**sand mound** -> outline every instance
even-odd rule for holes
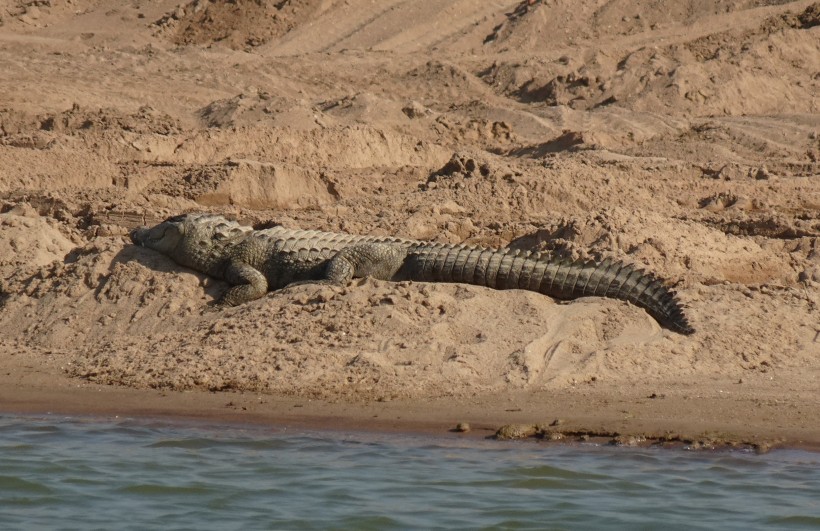
[[[62,351],[72,353],[61,362],[70,374],[97,382],[170,389],[246,390],[328,398],[347,396],[362,398],[464,396],[507,389],[559,389],[585,382],[663,381],[713,370],[738,378],[746,371],[807,366],[812,360],[806,349],[813,338],[810,304],[798,289],[723,289],[703,286],[685,291],[696,323],[702,330],[691,341],[662,330],[643,311],[616,301],[586,299],[560,305],[540,295],[523,292],[497,292],[477,287],[358,281],[348,288],[300,287],[231,310],[209,312],[205,303],[223,289],[222,284],[178,268],[173,262],[148,250],[124,247],[120,239],[98,238],[95,244],[74,251],[66,262],[55,262],[26,280],[23,290],[11,293],[4,305],[4,331],[47,353]],[[738,339],[762,330],[771,330],[737,350]],[[731,317],[715,309],[734,307]],[[487,328],[486,322],[504,322],[503,326]],[[791,326],[778,325],[791,314]]]
[[[198,44],[203,45],[217,43],[239,50],[257,47],[285,34],[310,18],[322,2],[285,0],[276,2],[269,2],[258,0],[195,0],[179,5],[156,22],[160,32],[169,36],[172,42],[182,45]]]
[[[0,260],[0,278],[10,277],[12,273],[21,269],[29,270],[45,266],[55,261],[62,261],[75,246],[74,242],[64,236],[57,223],[52,220],[41,218],[31,208],[27,209],[21,206],[0,215],[0,247],[9,250]]]
[[[296,288],[235,309],[217,313],[205,311],[203,281],[210,298],[222,289],[202,276],[179,271],[172,262],[149,251],[122,246],[121,241],[103,238],[94,245],[75,251],[70,261],[55,263],[28,280],[23,291],[15,294],[4,306],[5,330],[48,352],[62,347],[79,353],[66,362],[71,374],[101,382],[174,389],[241,389],[329,397],[336,395],[381,396],[437,396],[543,385],[559,376],[546,369],[543,350],[572,338],[573,343],[599,346],[622,342],[624,330],[656,342],[661,337],[657,325],[642,312],[613,301],[592,304],[581,301],[561,310],[549,299],[532,293],[494,293],[484,288],[361,281],[348,288]],[[511,326],[492,332],[482,326],[483,320],[508,315]],[[32,326],[18,317],[36,312],[41,325]],[[79,320],[87,324],[80,334],[75,327]],[[235,355],[239,343],[244,354]]]

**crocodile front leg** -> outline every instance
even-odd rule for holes
[[[225,271],[224,278],[228,283],[232,285],[223,295],[219,301],[219,305],[234,306],[248,302],[262,297],[267,292],[268,286],[267,280],[261,272],[246,263],[240,262],[230,262]]]

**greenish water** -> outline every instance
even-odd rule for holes
[[[75,418],[0,416],[0,529],[449,529],[820,529],[820,454],[785,449],[762,456],[743,452],[703,453],[650,449],[625,449],[606,447],[566,447],[527,442],[509,443],[442,438],[326,432],[297,432],[273,428],[197,425],[131,420],[107,422]]]

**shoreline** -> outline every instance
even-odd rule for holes
[[[643,400],[635,396],[635,390],[621,395],[587,390],[550,392],[524,392],[458,398],[376,401],[322,400],[244,392],[166,391],[93,384],[58,374],[32,372],[22,378],[0,377],[0,411],[4,414],[81,416],[85,417],[158,419],[169,422],[188,422],[277,427],[314,431],[371,433],[502,440],[535,439],[542,443],[569,445],[584,443],[633,447],[659,446],[664,448],[698,450],[748,449],[760,453],[783,448],[820,452],[820,422],[810,414],[799,423],[784,413],[794,407],[780,399],[781,407],[752,408],[752,401],[741,399],[740,408],[721,408],[721,400],[713,397],[680,398],[674,396]],[[469,432],[459,433],[455,427],[460,423],[470,424]],[[733,414],[744,409],[756,412],[745,417]],[[770,416],[779,417],[779,423],[768,422]]]

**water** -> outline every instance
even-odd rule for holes
[[[820,521],[820,454],[785,449],[762,456],[744,452],[700,453],[667,450],[553,446],[531,442],[507,442],[335,432],[295,433],[285,429],[252,427],[185,425],[133,420],[106,422],[76,418],[0,416],[0,529],[335,529],[480,528],[527,529],[819,529]]]

